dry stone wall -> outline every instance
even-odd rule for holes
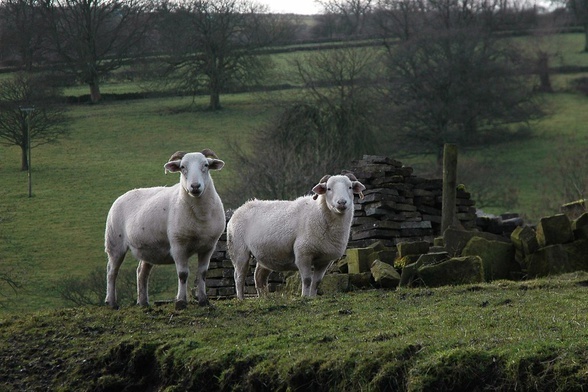
[[[442,208],[442,179],[426,179],[414,175],[412,168],[405,166],[400,162],[389,157],[364,155],[362,159],[352,163],[351,170],[366,187],[363,200],[356,196],[354,218],[348,248],[363,248],[378,242],[392,249],[400,242],[426,241],[432,243],[435,236],[439,236]],[[227,252],[226,231],[220,238],[215,252],[212,257],[207,275],[207,292],[210,298],[229,298],[235,295],[233,267]],[[474,202],[467,191],[458,190],[456,203],[458,218],[463,228],[474,228],[476,224]],[[274,291],[285,285],[285,276],[281,273],[272,273],[269,278],[269,290]],[[246,295],[256,295],[253,276],[254,261],[252,261],[244,290]],[[227,223],[233,211],[227,211]],[[387,261],[392,262],[393,255]]]
[[[401,162],[388,157],[364,155],[362,160],[354,162],[351,170],[366,187],[363,200],[356,196],[354,221],[348,247],[365,247],[376,241],[382,242],[385,246],[390,247],[402,242],[426,241],[433,243],[434,237],[439,235],[442,212],[442,180],[421,178],[413,174],[413,168],[404,166]],[[458,189],[457,194],[456,206],[457,217],[464,229],[473,229],[476,225],[476,213],[473,201],[466,190]]]

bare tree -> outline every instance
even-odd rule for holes
[[[372,12],[375,0],[316,0],[316,2],[322,6],[325,15],[337,15],[338,29],[343,36],[355,36],[360,35],[365,32],[368,17]]]
[[[539,97],[534,94],[531,76],[528,71],[532,66],[524,51],[517,47],[513,41],[501,39],[494,34],[497,21],[484,19],[491,17],[485,12],[492,4],[472,4],[467,0],[456,2],[431,2],[427,5],[428,13],[425,27],[397,45],[388,46],[390,117],[391,129],[398,143],[411,152],[436,154],[439,169],[441,165],[443,145],[447,143],[457,143],[464,147],[501,141],[508,137],[527,135],[528,127],[513,126],[537,118],[542,114]]]
[[[352,48],[348,47],[335,50],[323,51],[306,55],[293,61],[298,75],[304,87],[301,98],[302,102],[310,102],[314,106],[320,108],[326,119],[326,123],[331,130],[329,134],[337,140],[346,142],[337,144],[343,159],[350,160],[372,149],[375,144],[376,125],[375,121],[379,96],[376,85],[381,74],[381,57],[379,49],[373,48]]]
[[[27,155],[30,140],[32,148],[49,143],[53,143],[69,133],[68,120],[65,114],[65,108],[60,103],[59,90],[47,83],[48,78],[41,75],[34,76],[24,73],[18,73],[17,75],[0,83],[0,145],[9,146],[19,146],[21,150],[21,170],[26,171],[29,166]],[[24,106],[34,106],[35,110],[28,114],[19,109]],[[30,128],[30,138],[28,133]]]
[[[266,8],[250,0],[193,0],[177,3],[164,3],[160,11],[160,23],[158,30],[161,37],[161,46],[168,56],[165,60],[164,76],[176,84],[180,89],[194,93],[204,90],[210,95],[209,110],[221,110],[220,95],[232,87],[241,85],[254,84],[261,79],[267,66],[268,58],[260,56],[259,50],[281,40],[284,36],[292,33],[292,27],[288,16],[266,14]]]
[[[588,0],[567,0],[567,7],[571,10],[575,17],[577,22],[584,28],[585,39],[584,42],[584,52],[588,52]]]
[[[377,73],[378,51],[371,48],[343,48],[331,51],[321,51],[296,59],[295,65],[304,88],[298,97],[290,96],[282,102],[281,114],[257,131],[247,146],[232,144],[239,162],[236,166],[238,183],[232,190],[230,202],[236,205],[251,197],[289,199],[310,191],[311,187],[325,174],[335,174],[348,167],[352,160],[366,153],[372,153],[375,148],[376,116],[374,77]]]
[[[31,71],[35,63],[39,63],[43,60],[45,31],[44,30],[43,14],[40,2],[37,0],[4,0],[2,10],[0,14],[0,50],[4,55],[5,58],[22,70]]]
[[[94,104],[101,99],[100,88],[100,80],[110,72],[119,68],[131,57],[138,54],[151,26],[150,22],[152,5],[151,0],[44,0],[45,16],[48,23],[52,50],[64,67],[58,68],[76,76],[77,79],[89,86],[91,100]]]

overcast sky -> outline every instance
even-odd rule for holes
[[[312,0],[258,0],[260,4],[265,4],[270,8],[270,12],[283,13],[308,14],[316,14],[320,12],[320,7]]]

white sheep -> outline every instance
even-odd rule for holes
[[[362,196],[362,191],[366,188],[349,172],[347,175],[326,176],[312,189],[315,195],[300,197],[291,201],[250,200],[235,211],[227,226],[227,237],[229,254],[235,269],[234,274],[237,297],[243,299],[243,287],[249,264],[250,257],[254,257],[257,263],[254,274],[255,285],[259,296],[266,291],[268,277],[271,271],[299,271],[302,283],[302,296],[316,296],[318,284],[333,261],[343,256],[348,242],[354,210],[354,193]]]
[[[198,270],[197,281],[199,305],[208,305],[205,283],[206,273],[208,269],[210,258],[225,227],[225,216],[222,202],[216,191],[209,170],[221,170],[224,164],[213,151],[206,149],[201,152],[188,153],[176,151],[164,166],[166,172],[181,172],[179,184],[169,187],[156,187],[131,190],[118,198],[113,204],[107,217],[105,235],[105,250],[108,256],[107,275],[107,293],[105,303],[114,308],[118,308],[115,284],[119,269],[129,248],[139,263],[137,270],[137,304],[145,306],[149,305],[148,292],[148,278],[154,264],[175,264],[179,281],[175,307],[180,310],[187,306],[187,282],[189,274],[189,259],[193,254],[198,254]]]

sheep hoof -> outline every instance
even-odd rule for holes
[[[186,309],[188,304],[187,301],[183,300],[177,300],[175,303],[175,309],[178,310],[182,310]]]
[[[198,301],[198,305],[202,307],[207,306],[211,306],[211,305],[208,299],[203,299],[205,300],[200,300]]]

